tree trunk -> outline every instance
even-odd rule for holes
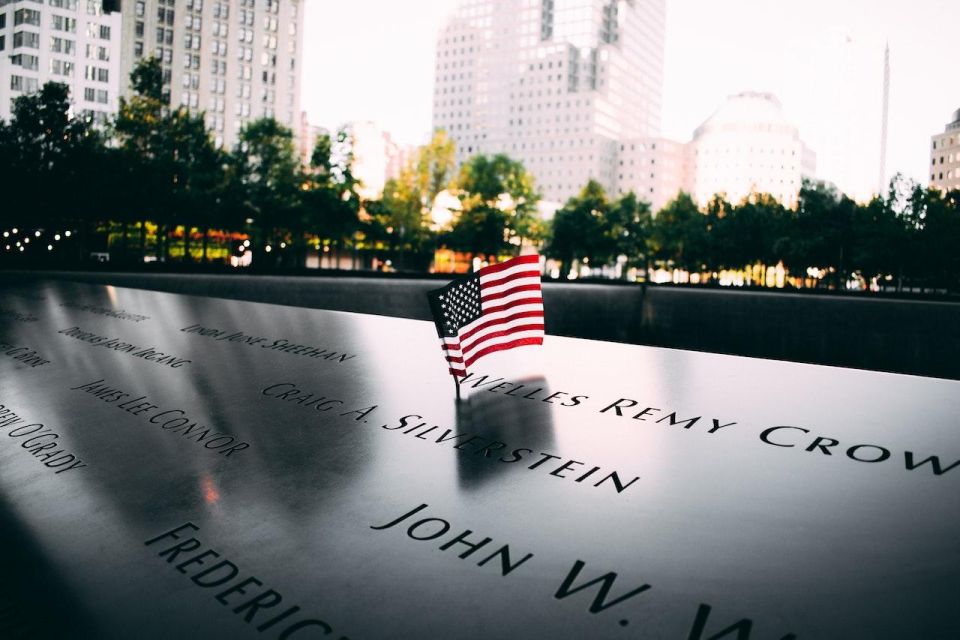
[[[209,230],[210,231],[209,227],[205,225],[203,228],[202,251],[202,261],[205,265],[208,261]]]
[[[143,264],[145,260],[146,252],[146,231],[145,229],[146,221],[141,219],[140,224],[140,263]]]

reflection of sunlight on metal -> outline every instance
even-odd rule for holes
[[[541,401],[551,394],[546,378],[537,376],[508,382],[512,387],[494,392],[487,390],[497,385],[497,378],[484,387],[467,389],[468,384],[463,386],[464,399],[456,403],[456,430],[458,434],[466,434],[483,439],[480,445],[456,451],[458,478],[462,487],[475,489],[510,469],[525,468],[528,462],[507,463],[500,461],[501,457],[510,457],[514,449],[531,449],[535,454],[554,445],[554,424],[551,404]],[[504,443],[503,449],[482,454],[482,444]],[[515,395],[503,395],[509,391],[514,391]]]
[[[204,473],[201,483],[204,499],[207,504],[216,504],[219,500],[220,494],[212,478],[208,473]]]
[[[105,289],[110,300],[112,306],[117,308],[117,295],[115,287],[111,285],[106,285]]]

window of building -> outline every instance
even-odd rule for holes
[[[76,33],[77,18],[71,18],[55,14],[51,15],[51,26],[53,30],[71,33]]]
[[[15,32],[13,36],[13,48],[26,48],[39,49],[39,35],[31,32]]]
[[[11,64],[22,67],[23,69],[28,70],[37,71],[39,67],[39,57],[35,55],[25,54],[18,54],[10,57]]]
[[[27,93],[32,93],[37,91],[38,86],[38,82],[36,78],[24,77],[23,76],[11,75],[11,90]]]
[[[65,61],[57,59],[50,59],[50,73],[54,75],[67,76],[72,76],[74,69],[74,63],[70,61]]]
[[[19,9],[14,12],[14,26],[24,24],[34,26],[40,26],[40,12],[36,10],[23,8],[24,9]]]

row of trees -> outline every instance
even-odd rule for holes
[[[302,169],[292,132],[271,118],[254,121],[243,129],[237,147],[230,152],[216,147],[202,117],[184,108],[170,109],[163,99],[161,66],[154,58],[141,63],[131,74],[132,97],[121,99],[117,117],[104,128],[72,113],[67,85],[47,82],[36,94],[16,98],[11,122],[0,122],[0,184],[6,197],[0,220],[4,228],[79,228],[89,243],[97,228],[119,228],[119,247],[111,247],[111,257],[143,261],[149,232],[153,235],[154,253],[161,261],[171,255],[207,259],[211,230],[232,230],[251,234],[250,251],[262,252],[269,243],[294,235],[306,238],[307,230],[323,231],[322,239],[340,239],[356,219],[359,205],[347,157],[340,166],[332,159],[330,138],[318,141],[311,170]],[[291,262],[303,258],[303,242],[291,245]],[[169,244],[176,239],[184,245],[175,253]],[[199,236],[200,246],[190,247],[191,240]]]
[[[613,199],[593,180],[546,221],[540,216],[535,182],[521,163],[504,155],[472,157],[456,171],[454,143],[440,131],[385,185],[381,199],[361,202],[359,182],[352,173],[351,141],[347,131],[318,138],[309,167],[301,166],[292,132],[272,119],[254,120],[243,129],[234,150],[216,148],[201,116],[164,104],[160,64],[148,58],[131,73],[132,96],[121,100],[118,116],[104,128],[72,115],[67,86],[48,82],[37,94],[16,99],[12,122],[0,124],[0,180],[6,203],[0,210],[0,227],[79,228],[81,240],[97,237],[95,230],[114,229],[111,255],[142,262],[149,248],[158,259],[212,260],[210,237],[218,238],[221,260],[223,237],[247,238],[230,249],[252,253],[255,264],[304,266],[310,249],[368,251],[391,259],[402,269],[427,269],[438,247],[486,257],[511,255],[532,244],[560,263],[560,274],[616,263],[645,272],[654,265],[700,273],[782,263],[793,274],[824,273],[826,283],[839,287],[853,273],[956,290],[960,274],[960,192],[940,193],[895,177],[886,195],[861,205],[819,183],[803,183],[797,209],[788,209],[763,193],[736,204],[717,196],[702,210],[684,193],[655,213],[632,193]],[[453,211],[449,222],[434,219],[435,205],[445,204]]]
[[[960,290],[960,191],[943,192],[924,188],[898,175],[891,181],[888,193],[861,205],[824,184],[805,181],[800,189],[797,209],[787,209],[770,195],[757,194],[735,205],[716,195],[702,211],[688,194],[682,193],[652,217],[648,204],[639,201],[631,194],[609,201],[601,186],[592,182],[555,215],[547,252],[568,266],[575,261],[598,265],[609,264],[624,255],[630,266],[645,268],[655,265],[698,273],[710,273],[757,264],[772,266],[781,263],[793,274],[817,273],[816,282],[839,288],[855,274],[864,280],[892,280],[899,288],[906,282],[913,286]]]
[[[234,150],[217,149],[201,115],[169,107],[163,99],[161,65],[154,59],[147,59],[131,73],[132,97],[121,99],[118,116],[104,128],[72,114],[67,85],[48,82],[37,94],[16,98],[11,123],[0,122],[0,161],[10,169],[0,173],[0,185],[9,196],[0,216],[3,228],[81,228],[87,241],[112,229],[111,260],[142,262],[149,252],[158,259],[210,260],[210,237],[224,238],[223,229],[250,240],[237,251],[251,253],[255,264],[304,266],[309,248],[323,248],[338,253],[345,248],[382,250],[387,256],[412,256],[411,267],[426,268],[435,248],[442,246],[484,255],[497,255],[545,236],[532,179],[520,163],[502,155],[474,158],[455,174],[455,147],[443,132],[438,132],[385,187],[382,199],[360,202],[358,181],[352,174],[351,140],[347,131],[317,138],[309,167],[302,167],[291,130],[269,117],[245,125]],[[452,224],[440,228],[430,217],[432,205],[440,193],[457,193],[459,213]]]

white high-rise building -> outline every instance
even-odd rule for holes
[[[695,130],[692,141],[688,143],[688,181],[695,199],[703,207],[716,194],[724,194],[729,202],[738,203],[752,193],[766,193],[772,195],[785,206],[794,208],[803,177],[813,178],[816,171],[816,156],[800,139],[797,126],[788,121],[777,98],[768,93],[744,92],[730,97],[720,108]]]
[[[120,14],[117,10],[117,2],[97,0],[48,0],[44,2],[33,0],[0,0],[0,119],[10,120],[15,97],[36,92],[47,81],[61,82],[69,86],[74,113],[101,122],[117,111],[120,82]]]
[[[578,192],[590,178],[598,180],[611,194],[617,191],[619,142],[658,135],[660,123],[664,57],[665,0],[465,0],[442,28],[437,40],[433,118],[434,129],[444,129],[456,143],[459,164],[476,154],[505,153],[525,163],[546,201],[561,202]]]
[[[125,0],[123,6],[122,91],[129,92],[129,73],[140,60],[152,54],[161,60],[166,92],[172,107],[185,106],[196,112],[204,112],[217,145],[233,147],[244,124],[262,117],[272,117],[300,136],[300,80],[303,56],[304,1],[299,0]]]
[[[960,108],[953,113],[952,119],[945,127],[943,132],[932,136],[931,141],[931,161],[929,186],[946,191],[960,188]]]

